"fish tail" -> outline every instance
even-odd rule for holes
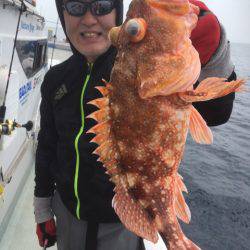
[[[163,231],[163,233],[160,233],[160,235],[168,250],[201,250],[201,248],[199,247],[189,239],[183,234],[182,233],[182,237],[169,239],[169,237],[167,237],[167,233],[166,235]]]
[[[229,82],[226,82],[226,79],[224,78],[211,77],[206,79],[201,82],[195,90],[179,93],[179,97],[183,100],[189,103],[193,102],[206,101],[213,99],[222,97],[229,94],[233,92],[242,92],[244,89],[244,85],[246,81],[243,79],[241,79]]]

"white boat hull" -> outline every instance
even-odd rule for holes
[[[26,2],[28,9],[21,17],[17,39],[17,43],[14,55],[7,95],[5,97],[5,92],[7,85],[7,78],[9,70],[20,9],[20,0],[11,1],[0,0],[0,24],[7,24],[5,25],[0,25],[0,107],[5,99],[6,108],[5,119],[14,120],[20,124],[24,124],[31,120],[34,124],[32,131],[28,132],[23,128],[16,128],[11,135],[1,135],[0,142],[0,186],[4,188],[3,194],[0,188],[0,241],[7,226],[17,200],[21,192],[27,177],[30,171],[34,165],[36,137],[39,127],[39,117],[40,87],[48,67],[46,60],[46,54],[47,34],[44,34],[44,19],[35,12],[35,8]]]

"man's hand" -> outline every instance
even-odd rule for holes
[[[56,241],[56,228],[54,219],[53,218],[45,222],[37,224],[36,233],[38,237],[39,241],[39,245],[42,247],[50,247],[54,245]]]

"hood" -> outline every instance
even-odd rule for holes
[[[118,26],[122,24],[123,20],[123,0],[114,0],[115,2],[116,14],[117,12],[116,21],[116,25]],[[64,17],[63,16],[63,7],[62,9],[63,0],[55,0],[58,13],[63,29],[66,36],[67,37],[66,33]],[[68,39],[70,43],[71,48],[73,53],[76,55],[82,56],[74,47],[71,43],[69,39]]]

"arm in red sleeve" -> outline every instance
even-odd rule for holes
[[[198,52],[199,53],[202,66],[203,66],[208,62],[219,46],[220,40],[220,25],[215,15],[206,7],[204,3],[197,1],[189,1],[201,8],[201,14],[204,13],[204,15],[199,16],[199,19],[197,25],[193,31],[192,30],[191,39],[193,45]]]
[[[228,59],[230,55],[222,54],[228,52],[223,48],[225,41],[227,41],[224,35],[219,22],[215,15],[211,12],[203,2],[198,1],[194,0],[190,0],[191,3],[199,7],[200,7],[200,14],[198,22],[196,28],[192,31],[191,38],[193,45],[199,54],[202,66],[202,76],[205,72],[206,77],[211,77],[215,76],[215,72],[217,72],[217,77],[227,77],[229,82],[236,79],[236,75],[231,66]],[[209,126],[215,126],[223,124],[227,122],[230,117],[232,111],[235,95],[236,94],[232,93],[224,97],[212,100],[206,102],[202,102],[194,103],[194,107],[198,110]],[[220,57],[219,55],[223,50],[223,52]],[[228,50],[231,49],[227,46]],[[199,83],[198,81],[196,87]],[[218,54],[218,50],[220,53]]]

